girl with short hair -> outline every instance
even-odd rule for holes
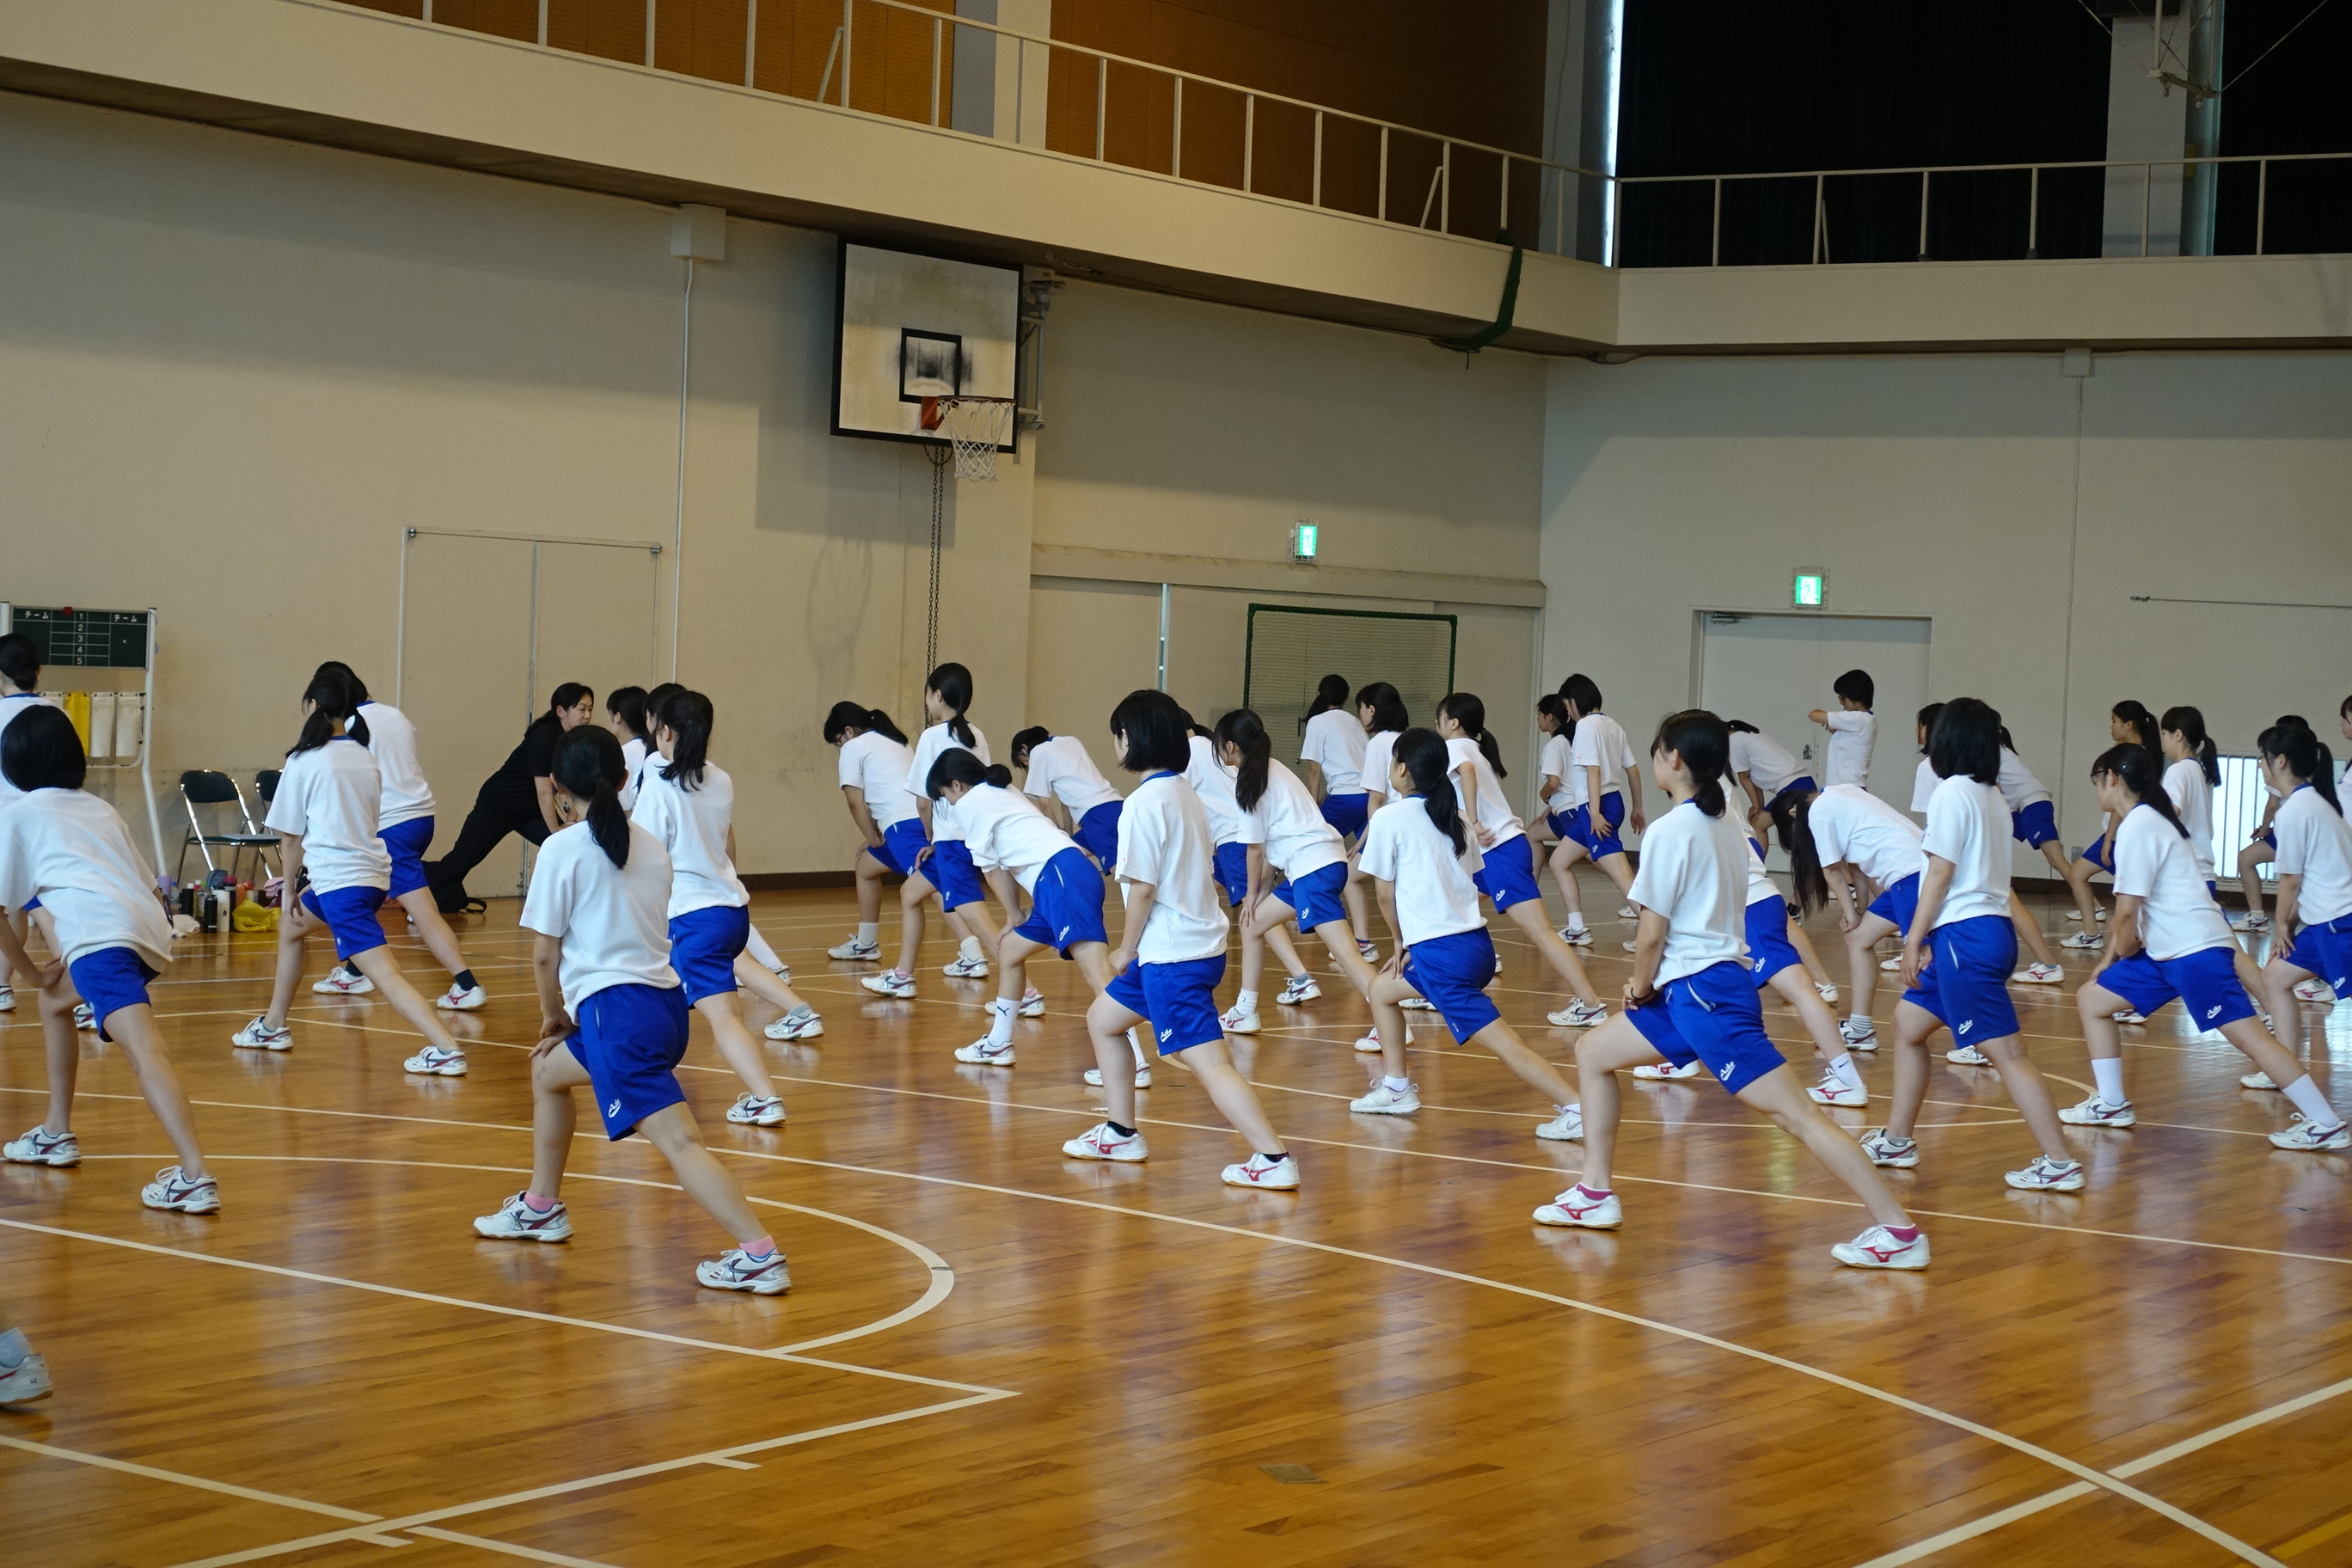
[[[846,700],[833,704],[822,725],[823,739],[839,752],[837,775],[846,809],[863,841],[854,862],[859,922],[850,938],[828,951],[828,958],[845,962],[877,962],[880,956],[878,938],[883,877],[905,875],[925,844],[920,819],[902,784],[912,760],[903,733],[886,713]]]
[[[1337,673],[1323,677],[1305,723],[1300,752],[1305,786],[1345,846],[1360,840],[1369,817],[1370,797],[1364,772],[1368,751],[1367,729],[1359,712],[1350,707],[1349,683]],[[1350,871],[1343,895],[1359,952],[1369,961],[1378,955],[1369,935],[1369,908],[1351,854]]]
[[[1634,873],[1620,836],[1624,826],[1642,832],[1644,823],[1638,766],[1622,728],[1602,711],[1602,692],[1591,679],[1580,673],[1570,676],[1559,689],[1573,721],[1570,764],[1576,773],[1568,826],[1595,865],[1625,894],[1631,888]],[[1622,918],[1633,918],[1635,911],[1630,904],[1620,910]]]
[[[1074,736],[1056,736],[1041,725],[1017,732],[1011,746],[1012,764],[1024,772],[1023,794],[1040,804],[1040,809],[1098,864],[1104,872],[1114,872],[1118,826],[1123,798],[1103,775],[1080,740]]]
[[[902,933],[898,963],[889,970],[860,979],[862,988],[897,999],[910,999],[917,994],[913,972],[923,933],[923,904],[936,893],[947,916],[961,918],[965,927],[959,953],[941,972],[951,978],[985,978],[989,972],[987,954],[997,945],[997,929],[986,908],[984,890],[950,807],[933,801],[926,791],[930,770],[941,753],[951,749],[968,750],[984,764],[992,762],[985,737],[967,718],[974,692],[971,673],[959,662],[940,664],[927,679],[923,700],[927,724],[911,747],[908,773],[902,785],[922,826],[923,840],[901,864],[907,875],[902,892]],[[1042,996],[1034,1004],[1043,1012]]]
[[[1564,698],[1550,692],[1538,700],[1538,728],[1546,737],[1540,752],[1538,795],[1544,809],[1544,821],[1555,838],[1547,864],[1566,907],[1567,920],[1557,934],[1570,946],[1591,947],[1593,939],[1583,916],[1580,888],[1572,868],[1578,860],[1587,858],[1583,845],[1568,828],[1579,775],[1571,762],[1574,721]]]

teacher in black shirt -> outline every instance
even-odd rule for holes
[[[445,912],[463,907],[467,900],[463,879],[512,832],[536,847],[561,826],[554,810],[551,764],[557,740],[563,732],[592,720],[594,692],[586,685],[567,682],[554,689],[548,711],[532,721],[520,743],[481,788],[452,848],[426,869],[437,904]]]

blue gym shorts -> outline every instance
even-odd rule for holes
[[[2299,930],[2284,962],[2313,973],[2336,990],[2339,995],[2352,995],[2352,914],[2325,924],[2305,926]]]
[[[2035,848],[2059,837],[2053,803],[2047,800],[2032,803],[2011,815],[2013,838]]]
[[[1907,934],[1916,911],[1919,889],[1919,874],[1914,873],[1885,888],[1868,907],[1868,912],[1893,922],[1898,933]]]
[[[1228,898],[1230,905],[1237,907],[1244,900],[1248,891],[1247,847],[1238,842],[1217,845],[1214,853],[1214,874]]]
[[[588,1074],[609,1140],[627,1139],[644,1119],[686,1098],[674,1074],[688,1041],[688,1006],[683,988],[622,983],[582,998],[576,1009],[576,1032],[565,1042]]]
[[[1677,1067],[1701,1060],[1728,1091],[1744,1088],[1786,1062],[1766,1034],[1754,984],[1744,964],[1725,961],[1661,985],[1650,1004],[1628,1010],[1624,1015],[1660,1055]]]
[[[321,893],[313,886],[300,893],[299,904],[328,925],[339,960],[347,962],[355,954],[386,945],[388,940],[375,913],[388,896],[384,889],[360,885]]]
[[[903,876],[917,874],[916,859],[930,843],[919,818],[910,817],[883,827],[884,847],[880,852],[868,847],[867,852],[893,870]]]
[[[2015,928],[2006,914],[1969,918],[1937,928],[1928,938],[1929,959],[1916,987],[1905,993],[1901,1000],[1929,1012],[1949,1029],[1958,1044],[1971,1046],[2016,1035],[2021,1026],[2007,987],[2009,976],[2016,966],[2018,944]]]
[[[1438,1012],[1456,1041],[1466,1041],[1500,1017],[1499,1011],[1484,991],[1496,971],[1496,955],[1489,932],[1482,928],[1421,941],[1409,946],[1400,972]]]
[[[1327,795],[1319,805],[1323,819],[1345,840],[1359,837],[1363,831],[1368,821],[1367,793],[1360,791],[1355,793]]]
[[[1534,869],[1532,844],[1523,835],[1517,835],[1484,851],[1482,867],[1471,878],[1480,892],[1489,898],[1498,913],[1522,901],[1542,898]]]
[[[1754,984],[1759,991],[1786,968],[1801,964],[1801,959],[1788,936],[1788,915],[1786,902],[1777,895],[1749,903],[1746,908],[1744,932]]]
[[[1215,993],[1226,969],[1226,957],[1221,953],[1202,959],[1166,963],[1134,963],[1112,980],[1105,994],[1124,1007],[1147,1020],[1154,1032],[1159,1054],[1166,1057],[1198,1045],[1224,1038]]]
[[[1819,788],[1814,779],[1810,775],[1800,775],[1776,793],[1767,804],[1768,811],[1782,800],[1794,796],[1809,796],[1819,793]]]
[[[747,907],[714,904],[669,918],[670,963],[680,978],[686,1005],[692,1005],[709,996],[732,994],[739,990],[732,964],[747,945],[750,928]]]
[[[110,1015],[125,1007],[151,1003],[146,984],[159,973],[128,947],[108,947],[70,961],[68,967],[74,990],[89,1005],[101,1039],[112,1041],[104,1025]]]
[[[944,910],[951,910],[983,900],[984,889],[966,843],[959,838],[934,842],[932,857],[924,868],[925,876],[940,892]]]
[[[1601,817],[1607,828],[1606,833],[1596,837],[1592,825],[1592,811],[1589,805],[1573,807],[1569,815],[1568,832],[1596,860],[1625,852],[1620,835],[1620,827],[1626,813],[1622,794],[1612,791],[1603,795],[1601,802]]]
[[[1269,894],[1296,911],[1300,931],[1307,932],[1332,921],[1346,923],[1349,918],[1343,897],[1349,867],[1342,860],[1320,868],[1294,882],[1286,879],[1273,889]]]
[[[2211,1031],[2254,1015],[2256,1010],[2238,979],[2231,950],[2217,947],[2200,950],[2172,960],[2154,961],[2144,950],[2116,961],[2097,973],[2094,983],[2125,1000],[2143,1015],[2150,1016],[2177,997],[2182,1000],[2192,1021],[2202,1030]]]
[[[382,830],[378,837],[391,858],[390,885],[385,897],[394,901],[409,892],[427,888],[428,880],[424,868],[424,857],[433,841],[436,819],[428,815],[399,823]]]
[[[2077,858],[2078,863],[2087,863],[2112,875],[2114,870],[2113,862],[2113,848],[2106,836],[2103,835],[2087,847]]]
[[[1076,843],[1094,858],[1103,872],[1115,875],[1119,827],[1123,814],[1123,800],[1105,801],[1088,810],[1078,821],[1072,836]]]
[[[1072,946],[1087,942],[1108,944],[1103,911],[1106,890],[1101,874],[1083,852],[1074,848],[1057,852],[1038,872],[1032,892],[1032,912],[1011,934],[1055,950],[1066,959]]]

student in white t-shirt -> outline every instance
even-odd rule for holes
[[[1219,748],[1214,734],[1183,713],[1188,733],[1188,764],[1181,776],[1207,813],[1214,841],[1214,877],[1231,909],[1238,910],[1250,895],[1249,847],[1244,841],[1245,816],[1234,795],[1234,770],[1219,760]],[[1257,1034],[1263,1026],[1257,1011],[1257,993],[1269,949],[1286,974],[1305,973],[1305,967],[1286,928],[1275,925],[1259,937],[1250,935],[1245,926],[1241,935],[1242,973],[1240,994],[1220,1019],[1227,1036]]]
[[[1108,962],[1115,979],[1088,1009],[1087,1023],[1108,1110],[1107,1120],[1063,1145],[1064,1155],[1085,1160],[1139,1163],[1149,1156],[1137,1122],[1128,1035],[1139,1023],[1151,1024],[1159,1055],[1193,1072],[1217,1109],[1253,1148],[1248,1161],[1224,1166],[1220,1178],[1228,1185],[1285,1192],[1299,1186],[1299,1168],[1269,1121],[1254,1089],[1231,1060],[1214,994],[1223,974],[1228,924],[1214,875],[1215,842],[1200,799],[1180,775],[1191,762],[1186,717],[1166,692],[1138,689],[1121,700],[1111,716],[1112,746],[1123,769],[1143,775],[1123,810],[1118,859],[1126,924]]]
[[[1581,909],[1580,888],[1573,869],[1576,861],[1587,857],[1582,845],[1569,829],[1571,809],[1579,803],[1581,775],[1572,763],[1572,735],[1576,724],[1564,698],[1549,692],[1538,700],[1537,712],[1538,730],[1545,736],[1538,762],[1538,795],[1544,825],[1554,839],[1546,861],[1567,910],[1567,920],[1557,934],[1571,947],[1591,947],[1593,940]]]
[[[1024,772],[1023,792],[1106,873],[1115,873],[1117,832],[1122,797],[1097,767],[1082,741],[1075,736],[1056,736],[1041,725],[1017,732],[1011,745],[1012,766]]]
[[[2189,845],[2210,892],[2219,898],[2213,842],[2212,793],[2221,781],[2217,747],[2207,732],[2200,710],[2181,705],[2166,710],[2158,724],[2163,754],[2168,763],[2163,773],[2163,787],[2189,836]],[[2260,968],[2242,947],[2234,947],[2237,973],[2249,994],[2259,997],[2265,992]]]
[[[1622,1216],[1611,1180],[1621,1095],[1616,1074],[1643,1062],[1701,1060],[1730,1092],[1797,1139],[1859,1198],[1875,1223],[1853,1241],[1832,1247],[1832,1258],[1852,1267],[1920,1269],[1930,1260],[1927,1241],[1848,1135],[1829,1120],[1767,1037],[1745,947],[1744,921],[1752,853],[1725,793],[1729,732],[1720,718],[1702,710],[1669,715],[1651,746],[1653,777],[1673,804],[1647,831],[1633,899],[1642,913],[1634,965],[1624,992],[1625,1011],[1582,1038],[1578,1047],[1586,1151],[1583,1177],[1532,1216],[1546,1225],[1615,1229]]]
[[[1847,784],[1867,786],[1872,755],[1875,743],[1874,682],[1867,671],[1854,669],[1843,673],[1832,685],[1838,705],[1834,710],[1812,710],[1808,718],[1830,731],[1821,781],[1824,786]]]
[[[338,960],[365,975],[398,1015],[428,1042],[425,1051],[404,1060],[404,1071],[419,1076],[463,1077],[467,1070],[466,1054],[442,1026],[434,1008],[406,980],[393,957],[377,912],[386,899],[393,860],[377,831],[383,786],[350,682],[339,675],[314,675],[303,697],[303,729],[286,763],[264,826],[280,837],[282,889],[275,986],[269,1005],[231,1037],[236,1047],[283,1053],[292,1047],[288,1014],[302,973],[305,937],[322,927],[331,934]]]
[[[2294,1055],[2263,1025],[2236,973],[2240,950],[2197,859],[2189,827],[2177,815],[2150,751],[2129,744],[2105,752],[2094,764],[2092,778],[2102,805],[2116,816],[2115,884],[2117,902],[2109,951],[2076,999],[2096,1085],[2091,1097],[2060,1115],[2078,1126],[2130,1127],[2137,1119],[2125,1088],[2121,1042],[2113,1015],[2126,1007],[2147,1016],[2179,997],[2196,1029],[2219,1033],[2249,1057],[2267,1083],[2284,1084],[2301,1114],[2294,1127],[2272,1140],[2281,1147],[2306,1150],[2334,1146],[2325,1133],[2343,1121]]]
[[[1365,723],[1350,705],[1348,681],[1338,674],[1326,675],[1318,684],[1318,693],[1305,722],[1300,752],[1303,783],[1345,846],[1360,840],[1369,815],[1369,787],[1364,776],[1369,744]],[[1369,960],[1378,955],[1369,938],[1369,909],[1360,874],[1353,870],[1351,851],[1351,869],[1343,895],[1360,952]]]
[[[590,1086],[607,1139],[618,1142],[637,1132],[662,1152],[687,1194],[736,1239],[736,1246],[696,1267],[697,1280],[709,1288],[775,1296],[790,1289],[789,1265],[733,1178],[709,1151],[675,1072],[689,1043],[688,995],[671,962],[677,871],[656,832],[622,811],[617,790],[626,778],[619,742],[604,731],[583,725],[560,737],[551,760],[553,805],[561,825],[541,846],[520,924],[534,935],[533,969],[542,1017],[530,1061],[537,1136],[530,1184],[473,1225],[482,1237],[553,1243],[569,1240],[572,1228],[559,1193],[573,1140],[576,1088]]]
[[[57,959],[44,966],[28,957],[12,925],[0,921],[0,963],[37,979],[48,1073],[45,1120],[0,1149],[7,1162],[57,1167],[75,1166],[82,1157],[70,1122],[79,1051],[74,1018],[77,999],[89,1004],[100,1038],[121,1044],[141,1089],[180,1158],[141,1191],[145,1207],[203,1215],[219,1209],[217,1186],[199,1148],[192,1110],[170,1062],[146,986],[170,962],[171,927],[121,819],[110,805],[85,792],[87,759],[71,721],[54,706],[21,707],[0,737],[0,772],[16,798],[0,812],[0,902],[17,910],[37,900],[47,914]]]
[[[1871,1015],[1880,968],[1874,951],[1876,942],[1909,930],[1925,863],[1919,826],[1860,785],[1836,785],[1806,798],[1782,802],[1773,815],[1781,843],[1790,855],[1792,883],[1802,912],[1828,904],[1838,910],[1840,929],[1846,938],[1850,965],[1851,1013],[1839,1030],[1851,1049],[1874,1051],[1879,1046]]]
[[[1364,687],[1356,693],[1357,715],[1366,736],[1360,775],[1368,820],[1389,803],[1394,744],[1398,735],[1410,725],[1409,712],[1394,685],[1378,680]],[[1363,874],[1359,864],[1351,872],[1350,890],[1360,896]],[[1377,957],[1377,949],[1367,941],[1359,944],[1368,960]],[[1369,935],[1368,918],[1359,935]],[[1401,942],[1401,937],[1391,929],[1391,942]]]
[[[2279,725],[2264,731],[2257,742],[2266,780],[2283,797],[2273,822],[2278,874],[2273,953],[2263,973],[2269,1011],[2293,1048],[2302,1044],[2303,1016],[2297,987],[2316,978],[2342,995],[2352,995],[2352,825],[2347,825],[2329,750],[2308,727]],[[2316,1100],[2308,1078],[2288,1082],[2273,1070],[2242,1080],[2250,1087],[2284,1088],[2300,1110],[2292,1128],[2271,1137],[2274,1145],[2293,1149],[2352,1148],[2352,1134],[2337,1114]]]
[[[1783,795],[1801,795],[1818,792],[1818,784],[1810,770],[1776,741],[1744,721],[1726,721],[1731,732],[1730,777],[1746,795],[1745,814],[1754,833],[1759,837],[1768,833],[1774,807]]]
[[[644,762],[652,746],[647,719],[647,690],[633,685],[612,689],[605,698],[606,727],[622,747],[624,782],[619,795],[625,811],[634,806]]]
[[[1573,724],[1570,762],[1575,776],[1566,829],[1593,863],[1625,894],[1629,894],[1634,874],[1621,836],[1625,826],[1639,833],[1645,826],[1639,765],[1622,726],[1601,710],[1602,693],[1591,678],[1580,673],[1570,676],[1559,689]],[[1630,903],[1620,909],[1620,918],[1633,919],[1638,911]]]
[[[1912,1134],[1927,1087],[1927,1041],[1938,1029],[1949,1029],[1956,1044],[1946,1058],[1963,1065],[1993,1065],[2042,1152],[2027,1166],[2006,1175],[2008,1186],[2028,1191],[2074,1191],[2085,1184],[2083,1167],[2070,1153],[2042,1075],[2017,1039],[2021,1025],[2006,986],[2018,957],[2009,868],[2011,823],[1998,784],[2001,763],[2000,715],[1983,701],[1968,697],[1947,703],[1931,735],[1930,756],[1943,782],[1931,800],[1922,847],[1927,857],[1913,917],[1907,924],[1902,973],[1909,988],[1895,1008],[1897,1058],[1893,1106],[1886,1127],[1866,1131],[1862,1146],[1876,1164],[1904,1168],[1916,1165],[1920,1154]]]
[[[1375,982],[1370,995],[1383,1056],[1383,1079],[1349,1107],[1358,1113],[1400,1115],[1420,1110],[1417,1089],[1406,1075],[1406,1026],[1398,1003],[1416,994],[1431,1002],[1458,1042],[1482,1046],[1549,1101],[1555,1115],[1537,1127],[1538,1137],[1559,1142],[1580,1137],[1582,1123],[1574,1091],[1554,1066],[1525,1046],[1485,993],[1496,970],[1494,945],[1479,910],[1475,874],[1482,857],[1455,794],[1449,745],[1436,731],[1412,728],[1396,738],[1389,784],[1397,799],[1368,826],[1360,862],[1375,882],[1383,911],[1403,944]]]
[[[12,721],[34,707],[54,706],[50,700],[38,694],[41,668],[35,642],[24,633],[10,633],[0,637],[0,739]],[[29,920],[24,910],[11,906],[0,909],[0,919],[8,920],[21,942],[28,931]],[[0,972],[0,1012],[12,1011],[15,1005],[11,974]],[[0,776],[0,806],[5,806],[22,794]]]
[[[838,751],[837,778],[849,816],[862,840],[854,862],[859,922],[850,939],[828,951],[828,957],[844,962],[878,962],[882,877],[904,876],[927,842],[914,805],[902,785],[912,760],[904,734],[886,712],[844,700],[833,705],[823,725],[823,739]]]
[[[2013,983],[2052,984],[2062,983],[2065,972],[2051,950],[2036,918],[2011,889],[2011,918],[2020,941],[2032,955],[2032,961],[2011,976]],[[1920,709],[1916,721],[1916,742],[1920,752],[1910,810],[1924,817],[1930,799],[1942,782],[1927,756],[1929,735],[1945,704],[1937,701]],[[2077,889],[2077,898],[2087,898],[2086,886],[2091,853],[2087,852],[2069,876],[2079,876],[2086,887]],[[1888,971],[1899,967],[1900,957],[1886,960],[1880,967]],[[2106,869],[2104,858],[2096,862],[2100,869]],[[2068,918],[2080,919],[2078,910]],[[2005,783],[2004,800],[2010,799]],[[2105,920],[2103,910],[2096,918]]]
[[[971,672],[958,662],[938,666],[927,679],[923,700],[927,725],[911,746],[908,773],[901,785],[923,831],[923,843],[915,847],[911,861],[900,857],[907,878],[902,892],[902,932],[897,964],[887,971],[859,979],[863,989],[898,999],[911,999],[916,994],[913,972],[923,933],[923,904],[936,893],[951,926],[964,922],[960,952],[941,972],[951,978],[986,978],[989,954],[996,945],[997,929],[986,908],[984,889],[955,823],[952,808],[938,805],[924,792],[930,770],[941,752],[956,747],[971,751],[983,764],[992,762],[986,738],[966,716],[974,694]]]

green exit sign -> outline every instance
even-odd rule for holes
[[[1792,584],[1792,603],[1794,606],[1803,608],[1818,608],[1825,605],[1827,575],[1824,572],[1801,570],[1794,574]]]
[[[1312,562],[1317,559],[1319,544],[1319,525],[1303,521],[1294,524],[1293,556],[1295,562]]]

